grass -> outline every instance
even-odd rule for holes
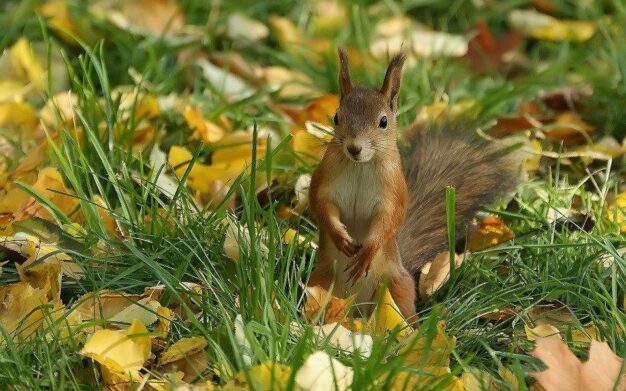
[[[165,286],[162,305],[178,298],[188,321],[175,321],[167,343],[192,334],[205,337],[212,369],[246,370],[243,351],[234,334],[234,317],[241,313],[250,346],[245,353],[256,363],[271,360],[298,367],[310,353],[320,349],[331,352],[355,370],[353,389],[369,389],[382,374],[402,370],[404,355],[389,355],[400,347],[393,341],[377,337],[369,359],[336,351],[324,339],[314,340],[310,331],[296,338],[285,325],[295,322],[306,328],[300,310],[303,304],[303,284],[311,273],[315,252],[310,246],[283,242],[283,231],[292,227],[312,242],[318,229],[307,215],[299,219],[278,219],[277,208],[293,200],[293,187],[298,174],[310,172],[311,166],[294,165],[296,159],[289,147],[287,123],[267,108],[267,90],[234,104],[210,92],[210,84],[198,73],[182,67],[176,59],[180,51],[238,51],[251,60],[263,64],[278,64],[308,74],[323,91],[337,92],[336,61],[330,54],[317,64],[280,50],[273,36],[263,45],[243,46],[226,41],[218,30],[206,29],[201,39],[188,43],[172,43],[159,38],[145,38],[89,18],[83,2],[71,2],[72,8],[101,39],[79,46],[61,41],[33,11],[39,1],[9,1],[0,15],[0,49],[11,46],[22,35],[62,52],[69,74],[68,86],[80,99],[75,121],[84,130],[84,142],[78,142],[71,126],[59,130],[49,152],[50,163],[58,167],[78,198],[80,211],[84,214],[83,234],[74,238],[60,228],[71,217],[49,205],[59,224],[20,228],[52,234],[88,275],[84,280],[63,280],[62,300],[68,307],[87,291],[108,290],[135,293],[160,283]],[[438,319],[447,320],[448,334],[457,338],[451,365],[452,375],[459,375],[468,367],[478,367],[496,376],[501,364],[512,370],[525,390],[529,372],[541,365],[525,353],[533,348],[522,333],[529,311],[553,302],[569,308],[583,324],[593,321],[616,354],[626,356],[624,299],[626,262],[620,251],[626,244],[616,227],[606,221],[603,200],[614,198],[623,188],[624,168],[621,159],[584,165],[577,161],[572,165],[545,157],[541,171],[524,183],[508,206],[489,210],[503,217],[516,233],[516,239],[472,255],[433,298],[417,302],[423,334],[432,336]],[[540,91],[574,83],[593,85],[594,93],[582,110],[603,135],[626,136],[626,44],[623,27],[626,22],[626,8],[619,0],[595,2],[556,1],[558,17],[598,20],[599,30],[591,42],[579,43],[523,41],[530,71],[512,79],[501,73],[475,74],[455,60],[421,61],[405,71],[398,121],[405,127],[414,120],[416,107],[446,98],[452,103],[468,99],[476,100],[476,120],[483,128],[496,118],[513,111],[520,100],[533,97]],[[225,115],[235,128],[274,128],[280,140],[271,140],[272,148],[232,184],[229,196],[238,196],[242,203],[234,215],[227,213],[225,201],[214,210],[198,207],[186,186],[179,186],[168,196],[154,184],[159,173],[149,170],[149,155],[155,140],[148,141],[139,151],[132,148],[140,123],[127,119],[112,91],[121,84],[137,84],[143,92],[161,96],[189,92],[190,100],[202,106],[212,119]],[[85,341],[78,335],[63,336],[60,321],[51,319],[49,330],[21,343],[9,342],[0,352],[0,389],[88,389],[102,387],[97,364],[77,354]],[[472,1],[406,1],[380,3],[393,11],[405,13],[429,26],[458,33],[466,31],[483,17],[497,30],[504,31],[506,10],[529,7],[526,1],[500,1],[491,8],[477,8]],[[266,22],[272,13],[284,14],[303,24],[310,16],[310,4],[277,1],[223,2],[216,17],[220,24],[230,12],[240,11]],[[332,44],[368,48],[373,22],[367,11],[368,1],[353,1],[349,7],[349,25],[340,30]],[[165,130],[160,149],[188,143],[182,116],[165,111],[152,125]],[[225,218],[234,218],[249,228],[249,237],[240,240],[240,262],[233,262],[224,255]],[[595,223],[590,230],[567,218],[548,220],[550,207],[569,207],[575,195],[588,207]],[[99,193],[110,213],[126,231],[124,240],[109,235],[91,197]],[[189,22],[203,26],[210,11],[210,2],[180,0]],[[356,69],[356,80],[372,85],[381,80],[386,64],[376,62],[372,76]],[[495,323],[479,316],[505,307],[519,310],[513,317]],[[261,203],[256,190],[269,175],[279,179],[277,187]],[[193,164],[210,160],[211,147],[192,143]],[[6,264],[0,277],[0,286],[18,281],[16,268]],[[196,282],[204,288],[199,293],[188,291],[181,282]],[[582,346],[573,344],[577,353],[586,354]],[[608,267],[600,261],[607,257],[613,259]],[[0,134],[11,134],[11,129],[0,129]],[[441,389],[434,381],[428,387]]]

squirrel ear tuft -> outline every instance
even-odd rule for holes
[[[338,51],[339,63],[340,67],[339,74],[339,79],[340,97],[342,97],[349,93],[352,88],[349,66],[347,51],[343,48],[339,48]]]
[[[395,112],[397,108],[397,101],[401,85],[402,71],[403,65],[406,59],[406,54],[400,53],[393,57],[387,69],[384,81],[380,91],[385,97],[392,111]]]

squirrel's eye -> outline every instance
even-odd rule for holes
[[[380,119],[379,126],[379,128],[385,129],[387,126],[387,118],[388,117],[384,116]]]
[[[338,124],[338,116],[336,112],[333,119],[334,123],[334,125],[337,126]]]

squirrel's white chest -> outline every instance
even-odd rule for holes
[[[367,233],[370,221],[376,210],[380,201],[380,196],[381,192],[379,188],[380,179],[376,177],[376,172],[371,164],[350,164],[340,170],[332,181],[328,189],[329,194],[339,209],[341,217],[341,221],[346,225],[350,234],[357,240],[362,240]]]

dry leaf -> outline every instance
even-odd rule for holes
[[[178,34],[185,24],[184,12],[176,2],[172,0],[101,0],[90,4],[89,9],[94,15],[108,20],[121,29],[142,35],[163,36]]]
[[[445,368],[449,370],[450,362],[450,355],[456,344],[456,338],[450,337],[446,334],[446,321],[440,320],[437,324],[435,336],[430,342],[430,346],[427,346],[427,337],[424,332],[412,333],[404,340],[405,346],[401,349],[401,353],[407,353],[404,365],[417,369],[430,368]]]
[[[551,16],[532,10],[512,10],[508,16],[508,22],[512,27],[533,38],[541,40],[558,41],[585,41],[589,39],[594,35],[596,28],[596,24],[588,21],[570,20],[559,20]]]
[[[315,391],[325,391],[330,390],[343,391],[348,389],[352,383],[353,377],[353,373],[352,369],[345,366],[340,362],[332,358],[326,353],[322,351],[313,352],[298,370],[295,376],[295,383],[300,390]]]
[[[477,22],[476,27],[477,33],[475,37],[470,40],[465,58],[467,58],[471,66],[475,69],[481,72],[498,70],[507,63],[508,55],[516,49],[521,42],[521,36],[517,31],[509,32],[503,36],[497,38],[493,36],[487,22],[481,19]]]
[[[21,339],[28,340],[34,337],[36,332],[42,324],[44,316],[41,306],[48,303],[47,292],[43,289],[37,289],[25,282],[21,282],[0,287],[0,323],[13,338],[14,343]]]
[[[254,94],[254,90],[245,81],[223,69],[212,64],[205,59],[200,58],[194,64],[202,69],[202,74],[207,81],[213,88],[218,93],[229,101],[237,101],[242,100],[251,96]]]
[[[62,175],[56,168],[50,167],[46,167],[41,170],[38,175],[37,180],[32,186],[32,188],[53,204],[66,216],[70,217],[75,221],[81,216],[77,211],[79,201],[72,191],[64,183]],[[16,220],[22,220],[28,217],[39,217],[56,223],[56,220],[46,207],[37,201],[34,197],[30,197],[23,206],[21,211],[16,216]]]
[[[575,112],[564,112],[557,117],[553,124],[552,124],[543,131],[549,139],[563,141],[570,143],[574,143],[586,140],[597,131],[595,127],[581,119]]]
[[[172,345],[160,355],[158,362],[159,366],[166,372],[180,371],[184,373],[183,381],[191,381],[196,378],[201,376],[209,364],[208,357],[204,350],[208,342],[203,337],[190,337],[181,339]]]
[[[382,300],[378,305],[368,322],[368,326],[372,331],[374,335],[384,335],[388,332],[393,331],[399,331],[397,337],[401,339],[406,338],[413,333],[413,328],[402,315],[399,309],[394,301],[388,288],[387,287],[383,293]],[[410,319],[411,323],[416,323],[418,319]]]
[[[468,236],[468,242],[467,246],[470,251],[477,251],[488,248],[512,239],[515,237],[514,232],[498,217],[493,216],[482,219],[478,225],[473,225],[470,229]]]
[[[443,252],[436,255],[433,261],[427,263],[421,270],[418,287],[419,287],[419,294],[421,298],[427,298],[433,295],[439,288],[445,284],[449,278],[450,274],[450,257],[449,252]],[[464,255],[455,254],[455,266],[458,268],[462,263],[464,259]]]
[[[269,66],[264,68],[263,69],[263,76],[266,85],[273,89],[278,90],[278,96],[282,98],[295,98],[305,96],[311,96],[318,95],[319,91],[315,87],[312,80],[304,73],[280,66]]]
[[[257,41],[266,38],[269,34],[269,29],[266,25],[243,14],[239,13],[233,13],[229,15],[226,24],[226,35],[231,39],[235,40],[244,39],[242,40]]]
[[[345,319],[346,318],[351,305],[355,298],[354,295],[344,299],[333,296],[330,292],[319,286],[305,287],[306,301],[304,310],[306,319],[311,322],[317,320],[323,312],[322,324],[334,323]]]
[[[213,122],[206,120],[198,109],[188,106],[184,109],[183,115],[190,129],[194,131],[191,139],[199,139],[206,143],[214,143],[220,140],[224,136],[225,130]]]
[[[413,53],[420,57],[462,57],[468,52],[468,43],[465,37],[444,32],[424,30],[417,30],[412,33],[410,37],[411,41],[411,46]]]
[[[283,389],[289,381],[292,370],[290,367],[269,361],[247,368],[248,376],[242,372],[235,375],[234,379],[224,385],[221,389],[225,391],[238,391],[243,389],[258,390],[266,390]]]
[[[530,373],[547,391],[574,390],[604,391],[615,390],[626,390],[626,376],[621,373],[623,360],[613,353],[607,343],[592,341],[589,353],[589,359],[584,364],[572,353],[564,342],[557,336],[537,338],[535,350],[531,354],[541,360],[548,368],[541,372]],[[619,385],[615,385],[620,378]]]
[[[98,330],[87,341],[81,350],[80,354],[93,359],[101,364],[105,368],[114,374],[128,381],[137,381],[141,378],[139,372],[147,358],[148,353],[145,348],[145,340],[138,339],[131,339],[125,332],[116,330]],[[145,326],[135,323],[130,334],[133,334],[138,331],[145,330]]]
[[[331,323],[320,326],[312,326],[318,337],[327,342],[329,345],[350,354],[357,353],[363,357],[368,357],[371,355],[373,344],[373,338],[369,335],[359,332],[355,332],[338,323]]]
[[[524,325],[526,337],[529,341],[535,341],[539,337],[543,338],[555,335],[560,336],[559,329],[558,329],[552,325],[547,323],[540,323],[535,327],[531,329],[528,325]]]

